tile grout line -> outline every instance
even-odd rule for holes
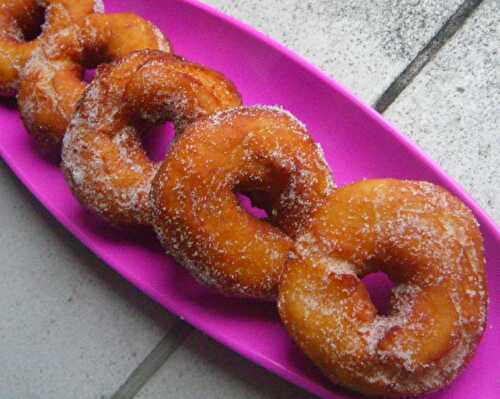
[[[194,328],[182,320],[178,319],[158,344],[131,373],[125,381],[111,397],[110,399],[132,399],[169,358],[182,344],[188,337]]]
[[[448,41],[453,37],[471,15],[481,4],[484,0],[465,0],[434,36],[375,102],[374,108],[380,113],[385,112],[388,108]],[[190,325],[179,319],[156,346],[133,371],[126,380],[111,397],[111,399],[132,399],[169,358],[182,344],[194,329]]]
[[[484,0],[465,0],[424,47],[419,52],[416,56],[375,102],[374,108],[380,113],[384,113],[387,109],[396,99],[410,84],[421,71],[434,57],[439,51],[454,35],[464,24],[471,15],[481,4]]]

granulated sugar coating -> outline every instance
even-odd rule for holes
[[[297,343],[332,381],[365,394],[395,397],[418,395],[439,389],[452,381],[471,357],[482,335],[485,326],[487,301],[482,240],[478,226],[471,212],[458,200],[443,189],[429,183],[389,180],[368,180],[338,189],[323,207],[314,214],[309,225],[301,231],[280,285],[279,309],[282,320]],[[397,284],[392,292],[389,315],[379,315],[360,279],[367,274],[382,270]]]
[[[70,27],[59,31],[38,47],[22,72],[22,77],[18,98],[19,109],[26,128],[36,141],[41,151],[54,157],[59,157],[63,137],[73,114],[86,86],[82,76],[85,68],[92,68],[101,63],[118,59],[136,50],[151,49],[169,51],[169,43],[154,25],[134,14],[124,13],[122,14],[95,14],[79,20]]]
[[[149,196],[151,182],[159,166],[150,160],[142,146],[140,135],[144,133],[144,127],[170,120],[179,126],[222,109],[240,105],[240,96],[232,84],[220,74],[161,51],[143,50],[131,54],[112,64],[100,67],[94,80],[88,87],[63,141],[62,167],[71,189],[83,204],[115,224],[126,225],[148,225],[151,219]]]
[[[328,168],[322,157],[321,152],[301,123],[285,110],[277,107],[254,106],[237,108],[215,114],[208,118],[200,120],[189,126],[174,144],[153,183],[152,197],[154,216],[154,226],[166,250],[181,264],[188,268],[197,279],[225,294],[274,300],[277,293],[277,285],[295,235],[308,221],[313,211],[318,210],[335,188]],[[265,209],[270,218],[266,221],[255,218],[242,209],[236,198],[236,193],[242,193],[251,198],[253,203]]]
[[[35,49],[39,47],[49,35],[72,24],[77,19],[95,12],[103,2],[91,0],[70,1],[66,0],[0,0],[0,95],[13,95],[18,88],[20,72]],[[36,38],[32,39],[39,29],[41,32]],[[46,21],[40,26],[43,20]]]

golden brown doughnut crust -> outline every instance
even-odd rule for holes
[[[143,50],[131,54],[112,64],[101,66],[95,78],[86,90],[64,138],[62,157],[62,168],[73,192],[85,206],[99,214],[114,224],[125,225],[146,225],[150,223],[150,209],[149,194],[151,182],[158,166],[150,160],[142,146],[140,136],[145,133],[144,127],[170,120],[178,121],[182,126],[184,121],[242,104],[240,96],[232,84],[223,75],[161,51]]]
[[[46,42],[35,51],[23,70],[18,99],[19,109],[27,130],[34,138],[42,152],[55,158],[59,157],[62,139],[79,100],[83,94],[86,84],[82,80],[82,74],[85,68],[92,68],[101,63],[117,59],[137,50],[146,49],[156,49],[170,52],[170,47],[168,42],[157,28],[149,22],[132,13],[122,13],[118,14],[94,14],[80,20],[73,25],[47,38]]]
[[[35,49],[43,43],[47,36],[61,29],[70,25],[78,18],[97,12],[104,12],[102,1],[96,0],[0,0],[0,94],[7,95],[13,94],[18,88],[20,71]],[[33,40],[26,41],[35,35],[44,18],[45,13],[45,21],[41,28],[41,34]]]
[[[268,299],[275,299],[277,292],[277,284],[292,244],[291,237],[333,190],[333,182],[328,168],[322,157],[322,151],[314,142],[303,125],[281,108],[259,106],[238,108],[221,112],[188,126],[172,147],[153,182],[151,194],[154,213],[153,222],[155,229],[167,252],[188,269],[201,282],[227,295]],[[267,194],[263,197],[272,223],[255,218],[242,209],[234,192]]]
[[[486,317],[487,300],[482,239],[478,226],[471,212],[457,199],[440,187],[424,182],[388,180],[368,180],[338,189],[325,206],[315,213],[309,226],[300,234],[291,260],[287,264],[279,292],[279,309],[282,320],[296,342],[332,381],[364,394],[394,397],[419,395],[439,389],[453,380],[471,357],[483,333]],[[390,314],[379,316],[360,277],[379,270],[384,272],[397,284],[392,292]]]

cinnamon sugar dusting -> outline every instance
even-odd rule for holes
[[[120,18],[127,18],[136,23],[135,27],[144,37],[135,44],[138,49],[152,47],[166,51],[170,51],[169,43],[155,26],[137,16],[126,14],[118,14],[99,16],[95,14],[80,20],[76,23],[49,36],[34,52],[23,71],[18,103],[26,128],[37,140],[39,145],[45,152],[56,153],[60,151],[61,141],[71,117],[74,113],[78,100],[84,90],[85,84],[81,79],[86,63],[85,54],[97,51],[96,61],[109,57],[108,51],[114,55],[113,51],[123,52],[120,47],[114,48],[109,48],[109,44],[115,42],[115,37],[121,33]]]
[[[185,90],[182,85],[172,88],[169,79],[171,72],[188,64],[187,61],[178,61],[168,54],[150,50],[133,53],[109,66],[99,70],[94,80],[88,87],[78,109],[71,122],[63,142],[62,166],[70,186],[77,197],[88,207],[116,224],[149,224],[151,220],[151,208],[149,196],[152,181],[159,166],[148,159],[141,143],[140,136],[143,132],[136,127],[137,115],[150,123],[160,123],[170,118],[177,122],[187,117],[192,118],[194,111],[186,105],[193,94]],[[155,77],[146,84],[143,79],[145,70],[152,72]],[[198,76],[192,72],[187,79],[192,82],[197,83]],[[214,86],[225,83],[222,77],[220,81],[205,83]],[[203,114],[211,109],[200,108]],[[224,99],[218,99],[223,103]]]
[[[276,295],[277,283],[291,247],[291,236],[303,225],[331,192],[333,184],[330,172],[303,124],[282,108],[262,106],[234,108],[216,113],[191,125],[178,139],[154,181],[152,194],[154,209],[155,228],[168,252],[184,265],[201,281],[226,294],[272,299]],[[283,185],[283,189],[271,195],[271,199],[265,201],[271,219],[280,230],[264,221],[255,220],[240,208],[235,198],[234,189],[243,185],[249,192],[261,186],[266,192],[268,185]],[[225,229],[235,229],[231,235],[224,233]],[[269,171],[260,174],[263,165]],[[272,173],[278,173],[284,177],[272,177]],[[225,220],[226,227],[216,221]]]
[[[280,313],[285,324],[300,345],[319,365],[328,364],[333,366],[322,370],[334,380],[337,368],[350,377],[339,382],[357,389],[362,384],[369,384],[375,391],[401,395],[415,395],[436,390],[452,381],[472,355],[484,330],[487,301],[482,243],[475,219],[466,207],[443,189],[426,182],[383,180],[367,180],[338,190],[321,210],[315,214],[308,228],[302,231],[297,239],[290,266],[283,280],[279,303]],[[360,277],[375,270],[385,271],[398,284],[392,289],[391,307],[388,315],[378,315],[375,308],[362,293]],[[307,327],[303,331],[296,328],[296,322]],[[318,357],[318,353],[329,359],[326,363]],[[302,315],[290,310],[302,308]]]

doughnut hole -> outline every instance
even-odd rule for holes
[[[25,13],[19,16],[16,21],[21,30],[24,42],[29,42],[35,40],[42,32],[42,27],[44,26],[46,18],[46,8],[37,4],[33,9],[32,12]]]
[[[287,171],[277,165],[270,163],[262,163],[264,164],[253,163],[252,167],[254,175],[253,176],[244,171],[240,176],[236,178],[240,182],[233,187],[233,191],[241,208],[251,215],[258,219],[263,220],[286,233],[286,231],[280,223],[281,222],[279,202],[282,195],[287,189],[290,181],[290,177]]]
[[[276,211],[273,211],[273,199],[278,199],[280,195],[285,188],[287,179],[285,175],[272,167],[264,167],[257,173],[257,177],[249,178],[245,175],[240,182],[232,189],[241,208],[255,218],[266,221],[279,228],[279,224],[276,221]]]
[[[251,198],[243,193],[234,192],[242,209],[257,219],[266,220],[268,217],[266,210],[260,207],[256,204],[252,202]]]
[[[96,69],[94,68],[86,68],[83,73],[82,79],[86,84],[91,83],[91,82],[94,78],[96,73]]]
[[[392,293],[392,290],[395,285],[394,283],[386,273],[382,272],[376,272],[369,274],[362,279],[362,281],[366,288],[370,296],[371,301],[375,306],[379,315],[388,315],[390,310],[390,301]]]
[[[175,131],[173,123],[167,121],[166,123],[159,125],[147,130],[147,133],[141,136],[142,145],[149,159],[154,162],[161,162],[165,157],[169,147],[175,136]]]

